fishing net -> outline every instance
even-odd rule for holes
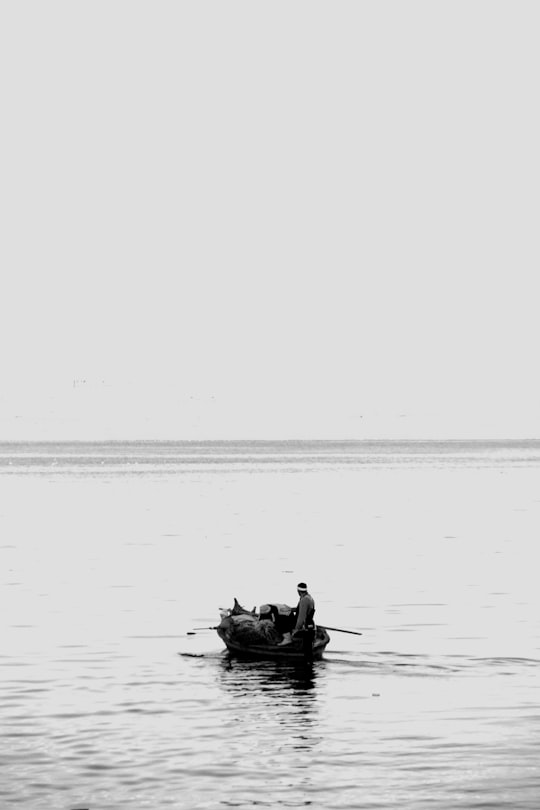
[[[260,620],[256,617],[245,615],[235,616],[230,618],[231,623],[229,630],[232,639],[241,644],[247,645],[251,644],[268,645],[275,645],[281,640],[281,636],[276,629],[272,621],[268,620]]]

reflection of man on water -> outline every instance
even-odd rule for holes
[[[310,658],[315,632],[314,616],[315,610],[315,603],[313,598],[308,592],[306,582],[300,582],[297,586],[297,590],[299,597],[299,601],[294,613],[295,623],[292,633],[285,633],[280,645],[284,645],[292,643],[292,635],[295,635],[302,639],[303,643],[304,654]]]

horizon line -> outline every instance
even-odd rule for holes
[[[34,438],[0,439],[0,445],[31,444],[123,444],[127,443],[140,444],[148,443],[159,444],[173,443],[192,444],[217,444],[252,443],[265,444],[286,443],[355,444],[378,443],[477,443],[540,442],[540,436],[527,436],[517,437],[513,436],[501,437],[486,436],[482,437],[427,437],[417,436],[415,437],[373,437],[323,438],[319,437],[307,438],[296,437],[262,438],[241,437],[229,438],[144,438],[140,437],[108,438]]]

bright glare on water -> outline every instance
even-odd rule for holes
[[[2,709],[0,729],[0,806],[38,810],[253,807],[372,808],[538,808],[540,804],[540,593],[536,550],[540,528],[539,443],[209,443],[211,444],[0,445],[0,601]],[[213,629],[221,607],[231,607],[234,596],[248,608],[273,600],[295,603],[297,581],[305,578],[315,599],[319,623],[362,632],[362,637],[333,632],[324,660],[308,668],[231,660]]]

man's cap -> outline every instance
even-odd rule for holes
[[[305,582],[301,582],[297,584],[297,589],[303,591],[307,591],[307,586]]]

